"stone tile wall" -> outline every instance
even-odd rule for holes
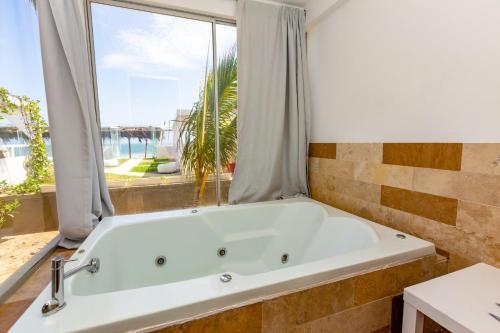
[[[430,256],[398,265],[384,268],[307,289],[253,304],[226,311],[182,324],[168,327],[154,331],[158,333],[193,333],[197,332],[214,333],[232,333],[236,332],[261,333],[311,333],[315,332],[330,333],[341,333],[400,332],[401,328],[396,323],[401,323],[401,318],[393,318],[393,297],[399,297],[405,287],[436,277],[445,273],[446,269],[446,260],[437,260],[437,256]]]
[[[500,267],[500,144],[421,143],[314,143],[310,145],[309,180],[313,198],[343,210],[433,242],[441,253],[449,257],[449,270],[453,271],[478,262],[484,262]]]

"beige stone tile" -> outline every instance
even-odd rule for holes
[[[482,238],[491,238],[493,242],[500,243],[500,207],[484,205],[476,203],[464,201],[459,201],[457,220],[457,228],[467,233],[472,233]]]
[[[299,333],[311,332],[318,333],[357,333],[364,332],[368,333],[384,329],[390,324],[391,312],[391,298],[387,297],[361,306],[355,307],[300,326],[294,332]]]
[[[383,143],[338,143],[336,149],[337,149],[336,156],[337,159],[342,160],[358,162],[363,162],[382,163],[382,159]]]
[[[398,210],[382,206],[378,204],[355,198],[341,193],[334,192],[329,194],[326,203],[340,209],[367,219],[387,226],[401,231],[409,233],[411,229],[410,224],[411,214]]]
[[[325,183],[328,187],[328,191],[334,191],[351,197],[356,198],[374,203],[379,203],[381,195],[381,186],[376,184],[367,183],[338,177],[333,178],[335,179],[327,179]]]
[[[250,305],[230,310],[217,314],[178,325],[169,327],[155,331],[155,333],[239,333],[261,333],[261,326],[262,322],[261,318],[262,312],[261,308],[262,304],[260,303]]]
[[[500,206],[500,176],[480,174],[465,172],[459,172],[440,170],[421,168],[415,168],[413,188],[416,191],[453,198],[496,206]]]
[[[319,164],[321,159],[316,157],[309,157],[308,160],[308,169],[309,173],[314,172],[318,172],[319,170]]]
[[[438,247],[450,253],[450,267],[456,260],[456,256],[464,258],[471,264],[481,262],[485,262],[492,265],[500,267],[500,244],[491,241],[491,240],[478,237],[475,234],[463,232],[455,227],[424,218],[413,214],[411,222],[412,233],[422,238],[434,243]]]
[[[263,303],[262,312],[262,332],[287,332],[298,325],[318,319],[343,310],[353,306],[354,286],[354,280],[348,279],[283,296]]]
[[[472,143],[472,144],[463,144],[462,163],[461,171],[499,175],[500,175],[500,143]]]
[[[412,187],[414,167],[412,167],[372,163],[361,163],[357,163],[354,167],[354,179],[360,181],[377,184],[391,186],[406,189],[411,189]]]
[[[385,207],[381,206],[380,210],[381,212],[380,216],[374,221],[377,222],[397,230],[407,233],[411,233],[411,218],[412,214],[395,209],[389,207]]]
[[[349,179],[353,179],[354,173],[354,162],[350,161],[346,161],[334,159],[318,159],[317,164],[318,162],[317,168],[318,166],[318,172],[322,174],[327,175]]]
[[[405,287],[424,281],[427,278],[426,273],[422,268],[422,260],[419,259],[400,265],[379,270],[358,276],[355,277],[355,294],[354,299],[355,305],[361,305],[367,303],[386,297],[395,295],[401,293]]]

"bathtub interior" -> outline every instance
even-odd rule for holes
[[[89,295],[170,283],[226,272],[232,272],[242,275],[250,275],[262,273],[318,260],[371,246],[379,240],[371,226],[353,218],[343,217],[328,217],[326,211],[318,204],[303,202],[290,204],[285,203],[268,205],[231,207],[204,210],[188,215],[166,218],[146,218],[142,221],[117,225],[103,233],[91,246],[86,257],[99,257],[101,261],[101,269],[96,275],[88,273],[77,275],[71,280],[71,292],[76,295]],[[165,256],[167,262],[159,267],[154,260],[159,256]],[[225,249],[225,255],[221,257],[218,249]],[[283,254],[287,254],[287,261],[283,262]]]

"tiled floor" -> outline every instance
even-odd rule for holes
[[[53,255],[61,255],[68,258],[73,254],[74,250],[59,248],[54,251],[22,285],[18,289],[5,303],[0,305],[0,333],[6,333],[15,322],[25,311],[39,294],[47,285],[50,281],[50,260]]]

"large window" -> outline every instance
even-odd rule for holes
[[[45,99],[37,17],[33,3],[29,1],[15,0],[6,0],[1,3],[0,18],[0,202],[0,285],[58,235],[54,179],[51,155],[50,134],[48,130],[48,119]]]
[[[102,4],[97,1],[90,6],[95,73],[106,175],[112,198],[118,213],[129,213],[187,207],[214,203],[225,200],[234,167],[236,148],[236,27],[226,22],[222,23],[210,18],[143,7],[122,7],[123,3]],[[218,82],[218,107],[215,107],[215,82]],[[220,120],[216,125],[217,114]]]

